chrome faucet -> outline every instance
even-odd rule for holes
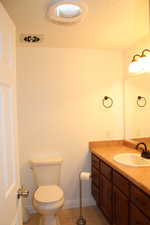
[[[138,149],[142,150],[141,157],[145,158],[150,159],[150,151],[148,151],[147,145],[143,142],[141,142],[137,144],[136,147],[137,151]],[[141,146],[143,147],[140,147]]]

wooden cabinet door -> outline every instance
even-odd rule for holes
[[[115,225],[128,225],[129,217],[128,211],[129,203],[128,198],[115,187],[113,187],[113,221]]]
[[[138,208],[142,211],[143,211],[143,212],[146,216],[150,218],[150,197],[137,187],[135,185],[131,185],[131,200],[135,205]]]
[[[95,200],[98,207],[99,207],[100,203],[100,199],[99,188],[97,188],[97,187],[92,181],[92,188],[91,189],[93,197]]]
[[[101,180],[101,187],[100,194],[101,208],[105,215],[108,219],[110,222],[111,224],[112,222],[112,214],[113,216],[112,209],[112,183],[107,180],[102,174],[100,178]]]
[[[131,213],[130,218],[130,225],[150,225],[150,220],[144,215],[143,214],[143,213],[132,204],[130,206],[130,215]]]

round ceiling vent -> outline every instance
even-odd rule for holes
[[[65,24],[67,24],[76,23],[81,21],[85,18],[87,11],[87,5],[83,2],[79,0],[53,0],[48,9],[48,13],[47,14],[50,20],[51,20],[54,22]]]

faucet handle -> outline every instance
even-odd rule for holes
[[[142,152],[147,152],[147,145],[143,142],[139,142],[136,146],[137,151],[139,149],[144,151]],[[142,147],[141,148],[141,146],[142,146]]]

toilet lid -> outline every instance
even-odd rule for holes
[[[50,185],[48,186],[40,186],[36,191],[34,195],[35,200],[39,202],[50,203],[54,202],[59,201],[63,198],[63,192],[61,188],[56,185]]]

